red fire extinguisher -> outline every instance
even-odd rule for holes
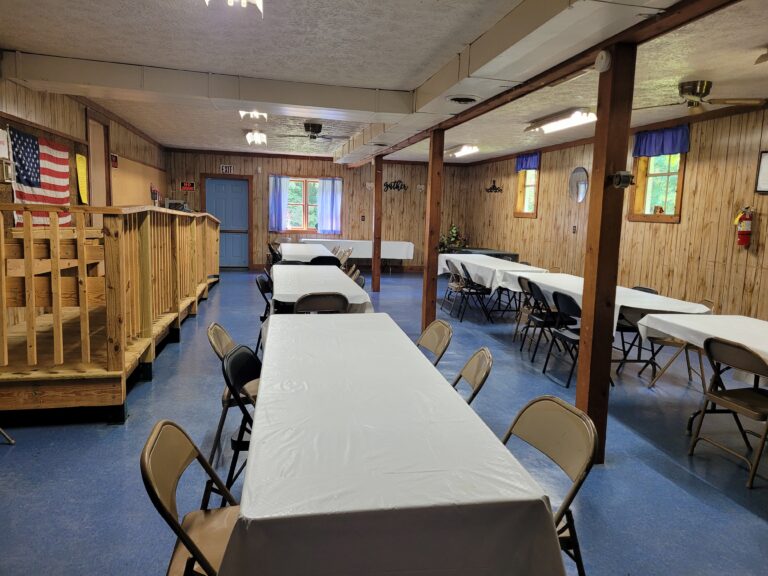
[[[747,247],[750,245],[752,230],[753,212],[749,206],[747,206],[740,210],[735,217],[734,224],[737,228],[737,245]]]

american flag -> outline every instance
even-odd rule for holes
[[[10,131],[12,152],[15,171],[15,180],[13,184],[14,202],[24,204],[48,204],[68,207],[70,202],[70,174],[68,149],[64,146],[17,130],[11,127]],[[50,225],[48,212],[32,212],[34,225]],[[71,219],[69,212],[59,212],[59,221],[60,225],[71,225]],[[23,222],[22,213],[16,211],[15,218],[17,225]]]

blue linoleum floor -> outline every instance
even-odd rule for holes
[[[5,428],[17,439],[17,446],[0,446],[0,575],[163,575],[175,539],[148,500],[139,473],[139,453],[154,422],[165,417],[180,423],[207,454],[219,414],[222,383],[220,366],[208,344],[205,329],[210,321],[221,322],[239,342],[255,344],[263,304],[250,273],[225,273],[197,315],[183,323],[180,344],[168,344],[154,364],[154,380],[135,383],[128,396],[129,417],[123,426],[95,422],[42,425],[38,416]],[[573,507],[588,574],[592,576],[645,575],[763,575],[768,573],[768,467],[766,462],[753,490],[745,489],[745,468],[703,444],[692,459],[686,455],[685,419],[700,403],[700,385],[687,382],[681,359],[667,378],[651,391],[630,366],[612,390],[606,464],[594,468]],[[453,319],[454,339],[439,368],[450,379],[473,350],[486,344],[494,355],[493,373],[473,406],[494,432],[501,434],[517,411],[532,397],[553,393],[573,402],[575,390],[563,388],[541,372],[543,353],[533,365],[511,340],[514,325],[508,320],[490,326],[471,310],[462,324]],[[383,278],[381,294],[373,295],[375,310],[389,313],[412,338],[419,336],[421,280],[419,275],[388,275]],[[520,444],[509,446],[552,495],[562,493],[563,485],[546,462]],[[185,510],[199,503],[202,476],[192,473],[180,486],[180,507]],[[704,426],[739,447],[731,421],[715,416]],[[565,364],[554,364],[552,376],[565,378]],[[233,431],[238,419],[232,414],[227,427]]]

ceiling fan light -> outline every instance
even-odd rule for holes
[[[246,133],[246,140],[249,145],[267,145],[267,138],[266,134],[254,130]]]

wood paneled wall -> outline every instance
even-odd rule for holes
[[[317,237],[343,237],[349,239],[370,239],[372,232],[372,192],[366,189],[365,182],[374,182],[371,165],[353,170],[323,159],[236,155],[172,151],[168,155],[168,197],[186,200],[192,208],[202,210],[200,190],[202,174],[213,177],[220,172],[220,164],[234,165],[234,173],[253,180],[253,262],[258,265],[266,261],[266,244],[268,240],[278,241],[282,238]],[[307,177],[341,177],[344,182],[341,235],[311,235],[304,233],[288,233],[272,234],[268,233],[268,178],[270,174]],[[385,191],[383,199],[382,239],[387,240],[403,240],[415,243],[414,259],[406,264],[421,267],[423,259],[426,164],[384,163],[384,181],[401,180],[408,185],[408,191]],[[196,191],[192,193],[180,192],[180,182],[190,180],[196,182]],[[444,210],[444,223],[459,216],[459,207]],[[458,180],[455,167],[447,167],[448,178]]]
[[[161,170],[165,170],[165,158],[164,149],[153,142],[147,140],[125,126],[111,119],[109,125],[110,151],[117,155]]]
[[[66,96],[62,95],[38,92],[7,80],[0,80],[0,112],[34,123],[80,140],[86,140],[85,107],[78,102]]]
[[[765,251],[768,234],[768,197],[754,194],[759,150],[768,150],[768,111],[763,110],[691,124],[691,149],[687,157],[680,225],[627,221],[628,192],[623,223],[619,282],[624,286],[643,285],[654,287],[665,295],[695,301],[706,298],[716,302],[722,313],[750,315],[768,320],[768,258]],[[525,219],[512,217],[516,181],[514,159],[464,168],[459,182],[446,181],[445,208],[454,211],[456,222],[466,230],[472,245],[517,251],[521,259],[546,267],[560,267],[563,272],[581,275],[583,271],[587,212],[587,203],[577,204],[568,197],[568,177],[573,168],[584,165],[591,174],[592,145],[580,145],[542,154],[540,181],[538,219]],[[751,205],[756,212],[751,248],[737,247],[733,219],[739,207]],[[488,194],[484,192],[494,178],[504,189],[503,194]]]

